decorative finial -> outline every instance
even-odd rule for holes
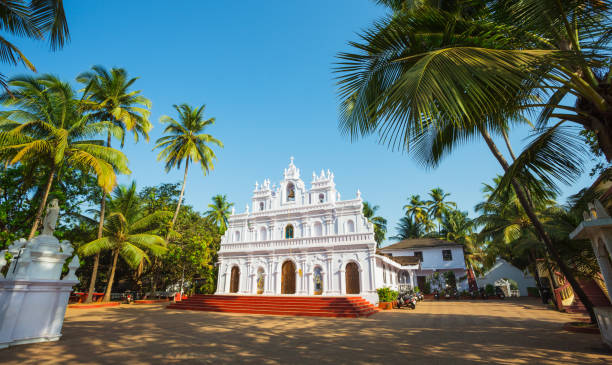
[[[292,155],[290,158],[290,164],[293,164],[294,158]]]
[[[360,199],[361,197],[361,193],[359,189],[357,191],[357,199]]]
[[[231,211],[231,215],[235,215],[235,207],[232,207]]]
[[[247,215],[249,212],[249,206],[250,205],[246,204],[246,208],[245,208]]]
[[[255,191],[257,191],[259,187],[259,185],[257,181],[255,183]]]
[[[56,227],[57,222],[59,215],[59,210],[58,199],[52,199],[47,208],[45,217],[43,221],[43,230],[41,235],[47,235],[52,236]]]

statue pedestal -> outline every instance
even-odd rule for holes
[[[48,235],[41,235],[28,242],[24,240],[16,241],[8,250],[13,256],[8,272],[5,278],[0,277],[0,348],[27,343],[50,341],[57,341],[61,336],[61,330],[68,301],[73,286],[79,283],[74,273],[80,264],[76,255],[69,265],[70,270],[64,279],[60,280],[63,265],[67,258],[72,255],[73,249],[67,241],[59,242],[55,237]],[[0,254],[4,258],[4,250]]]

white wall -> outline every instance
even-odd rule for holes
[[[465,264],[463,252],[463,248],[460,246],[451,246],[447,247],[420,248],[410,249],[383,250],[385,251],[383,252],[391,254],[394,256],[414,256],[414,252],[423,252],[423,261],[421,265],[422,270],[441,269],[465,269]],[[450,248],[452,256],[452,261],[444,261],[443,258],[442,251]]]
[[[479,286],[485,286],[488,284],[494,285],[497,280],[504,278],[515,280],[518,284],[519,289],[521,296],[528,296],[527,287],[536,287],[535,279],[530,275],[524,273],[520,270],[509,263],[502,259],[498,259],[493,268],[482,277],[476,279]]]

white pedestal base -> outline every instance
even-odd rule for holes
[[[55,341],[59,340],[65,312],[72,286],[79,282],[75,280],[0,280],[0,348],[21,344],[38,342]]]

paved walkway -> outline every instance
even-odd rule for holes
[[[341,319],[243,315],[173,310],[167,310],[161,305],[123,306],[119,308],[87,309],[68,309],[62,338],[59,342],[18,346],[0,351],[0,364],[105,363],[137,364],[142,363],[283,363],[287,364],[302,363],[320,364],[324,363],[451,364],[461,363],[566,364],[612,364],[612,352],[603,347],[599,335],[571,333],[560,330],[562,324],[578,317],[546,309],[535,300],[526,299],[518,301],[427,301],[420,303],[415,311],[397,310],[377,314],[369,318]]]

